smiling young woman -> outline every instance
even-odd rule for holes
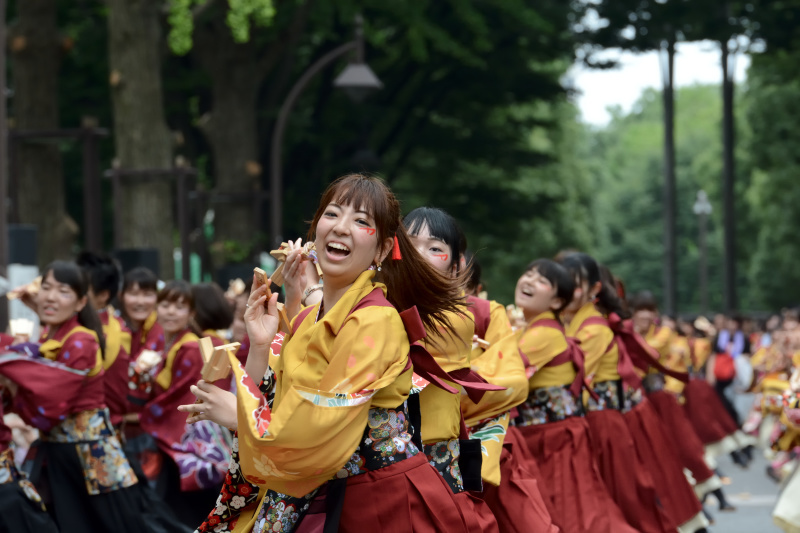
[[[0,355],[0,373],[13,396],[12,408],[27,423],[39,429],[40,439],[35,447],[35,459],[31,479],[45,497],[45,502],[60,531],[149,531],[136,478],[123,452],[104,401],[102,333],[98,316],[88,299],[89,279],[74,262],[55,261],[43,270],[43,281],[36,300],[40,320],[45,326],[40,345],[24,343],[13,348],[20,353]]]
[[[314,240],[325,281],[322,301],[297,314],[278,354],[270,351],[278,326],[275,295],[268,301],[264,285],[252,291],[245,316],[251,345],[245,374],[236,364],[239,462],[230,470],[233,477],[244,475],[239,485],[226,485],[218,505],[199,530],[248,531],[318,531],[449,532],[467,531],[450,490],[414,444],[406,402],[413,382],[409,360],[409,337],[399,312],[416,304],[420,320],[428,329],[448,324],[448,313],[459,309],[459,287],[430,267],[418,254],[401,224],[399,203],[381,179],[351,174],[332,183],[323,196],[311,226],[309,240]],[[246,496],[241,502],[230,503],[230,490],[244,489]],[[213,420],[219,414],[202,402],[195,408]],[[261,392],[252,378],[271,377]],[[322,507],[323,513],[316,514],[312,507]]]
[[[144,267],[137,267],[128,272],[125,276],[120,294],[121,314],[132,334],[130,355],[130,361],[135,362],[142,350],[161,351],[164,346],[164,337],[163,330],[157,322],[156,308],[158,292],[158,278],[153,272]]]
[[[467,441],[469,437],[461,409],[461,398],[467,396],[464,386],[453,380],[447,380],[450,391],[431,383],[418,385],[423,388],[417,396],[421,421],[420,434],[424,452],[431,466],[435,468],[453,491],[463,516],[470,529],[488,532],[498,531],[498,525],[491,511],[482,499],[475,496],[481,489],[481,472],[468,470],[471,462]],[[418,253],[437,271],[460,285],[465,277],[460,274],[462,257],[466,244],[462,232],[453,218],[438,208],[422,207],[413,210],[405,216],[403,222]],[[471,372],[470,356],[475,328],[474,318],[469,312],[464,298],[460,311],[449,316],[452,328],[429,331],[422,343],[441,368],[452,375],[462,374],[467,377]]]
[[[529,398],[518,408],[519,414],[515,421],[525,443],[533,456],[544,480],[562,480],[541,486],[551,505],[555,524],[565,533],[592,531],[606,533],[631,532],[636,531],[626,521],[622,513],[608,494],[595,465],[590,449],[589,431],[585,420],[581,398],[583,382],[583,355],[567,338],[559,316],[573,298],[575,281],[564,267],[548,259],[540,259],[531,263],[518,281],[515,293],[516,304],[523,312],[528,325],[522,333],[518,345],[519,351],[526,360],[529,376]]]
[[[520,463],[519,444],[508,444],[516,439],[513,430],[508,443],[510,411],[527,398],[527,379],[522,359],[504,354],[517,354],[518,335],[513,335],[505,309],[499,304],[468,295],[465,300],[464,317],[455,317],[450,321],[457,326],[455,330],[431,335],[433,342],[426,343],[430,352],[444,368],[461,367],[473,371],[486,381],[503,390],[487,391],[479,397],[462,391],[455,399],[430,384],[419,393],[422,421],[422,435],[426,453],[432,465],[448,479],[452,470],[450,461],[443,461],[450,449],[460,452],[461,441],[456,440],[456,446],[440,438],[458,439],[458,425],[462,419],[468,437],[481,445],[481,476],[483,492],[466,493],[451,484],[465,516],[471,513],[478,523],[472,530],[513,532],[532,530],[547,533],[556,530],[533,474]],[[404,220],[417,249],[437,270],[466,284],[465,238],[455,219],[441,209],[425,207],[412,210]],[[455,404],[455,426],[447,435],[447,406]],[[473,341],[474,335],[491,345],[486,349]]]
[[[131,391],[129,395],[133,409],[138,415],[139,427],[132,423],[129,430],[127,449],[140,451],[138,455],[143,471],[163,496],[165,501],[183,523],[193,527],[204,518],[206,508],[213,504],[226,471],[230,448],[226,438],[228,432],[211,423],[187,424],[187,413],[176,410],[178,406],[190,402],[193,398],[190,388],[200,380],[203,361],[197,342],[199,338],[192,326],[194,311],[194,300],[191,286],[184,280],[169,281],[158,294],[156,307],[159,325],[163,328],[166,344],[162,351],[143,354],[131,366]]]

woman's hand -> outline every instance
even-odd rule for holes
[[[191,386],[190,390],[198,399],[197,403],[179,406],[178,411],[191,413],[187,421],[192,423],[203,420],[209,420],[229,429],[235,431],[237,427],[236,399],[235,395],[201,379],[196,385]]]
[[[272,294],[271,298],[267,301],[268,284],[259,286],[254,274],[253,289],[248,300],[244,318],[248,336],[250,340],[251,348],[268,349],[279,328],[279,317],[277,309],[277,294]]]
[[[286,257],[282,271],[284,279],[284,286],[286,298],[286,309],[290,319],[299,312],[302,295],[308,283],[307,269],[304,267],[311,262],[301,255],[302,251],[302,238],[295,241],[287,241],[289,252]]]

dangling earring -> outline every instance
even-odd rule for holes
[[[378,262],[377,265],[377,271],[379,272],[381,271],[381,267],[382,263],[380,262]]]

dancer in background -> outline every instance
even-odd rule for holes
[[[597,532],[617,533],[634,531],[608,493],[596,467],[590,447],[589,429],[585,420],[581,397],[584,382],[583,355],[566,337],[559,316],[573,298],[575,283],[568,271],[559,264],[546,258],[531,263],[517,282],[515,294],[516,305],[523,310],[528,325],[520,337],[519,352],[527,359],[530,376],[528,399],[518,407],[519,415],[515,422],[538,465],[554,512],[553,521],[565,533],[592,531]]]
[[[471,364],[481,376],[491,383],[503,385],[509,392],[489,392],[476,406],[468,397],[462,396],[462,407],[471,437],[481,439],[483,456],[482,471],[484,486],[483,496],[495,516],[501,533],[523,533],[531,530],[546,533],[556,533],[558,529],[553,522],[549,499],[543,498],[542,491],[545,486],[534,457],[530,453],[518,429],[509,423],[517,416],[518,399],[513,400],[514,406],[506,411],[516,390],[522,390],[523,399],[527,397],[528,379],[522,357],[506,357],[505,354],[518,354],[518,345],[522,331],[513,332],[505,307],[494,301],[489,301],[474,294],[482,289],[480,264],[472,257],[467,263],[470,269],[470,278],[467,284],[467,300],[475,320],[476,337],[471,355]],[[488,419],[487,408],[495,411],[498,415]]]
[[[722,490],[721,480],[706,463],[703,445],[674,395],[666,390],[664,372],[669,371],[663,364],[668,358],[670,347],[674,332],[668,328],[656,324],[657,304],[650,293],[640,293],[632,299],[631,306],[633,327],[658,354],[661,362],[659,367],[651,366],[643,381],[649,399],[665,426],[669,441],[677,452],[683,466],[690,471],[695,482],[694,489],[702,503],[710,493],[716,496],[721,511],[734,511],[735,507],[728,503]]]
[[[130,361],[134,363],[144,349],[159,353],[164,347],[164,333],[162,328],[157,322],[156,308],[158,292],[158,279],[154,273],[145,267],[137,267],[128,272],[124,277],[123,284],[119,299],[121,303],[121,315],[131,332],[131,340]]]
[[[213,283],[192,284],[192,292],[195,309],[193,320],[200,332],[201,337],[211,337],[215,346],[232,342],[230,329],[234,319],[234,307],[228,300],[219,286]]]
[[[105,401],[111,416],[112,425],[119,428],[124,416],[129,411],[127,398],[129,375],[129,356],[131,348],[131,334],[124,322],[117,314],[111,303],[116,297],[120,287],[121,277],[119,266],[110,256],[84,251],[78,256],[77,263],[88,275],[90,282],[88,297],[93,307],[97,310],[102,326],[105,345],[104,364]]]
[[[176,410],[178,406],[194,400],[190,387],[200,380],[203,361],[199,351],[197,333],[192,326],[195,305],[191,287],[186,281],[169,281],[157,295],[157,320],[165,335],[165,348],[153,357],[147,352],[142,353],[132,366],[130,401],[138,416],[139,427],[137,432],[134,419],[129,425],[127,451],[139,459],[144,473],[155,486],[158,493],[173,510],[183,523],[193,527],[201,522],[216,499],[227,469],[230,456],[229,432],[210,422],[187,423],[187,413]]]
[[[619,314],[623,312],[614,287],[603,282],[599,265],[590,255],[575,252],[568,254],[560,261],[576,281],[574,296],[564,312],[567,321],[566,334],[578,340],[585,355],[585,366],[588,379],[598,398],[588,397],[585,405],[587,410],[586,419],[590,430],[592,451],[601,475],[610,494],[624,514],[629,524],[643,532],[661,533],[674,528],[659,502],[654,479],[644,463],[637,459],[634,439],[621,413],[625,405],[625,389],[641,387],[641,381],[636,375],[633,364],[624,346],[615,339],[615,334],[608,323],[611,315],[619,322]]]
[[[40,441],[32,448],[35,455],[31,480],[44,496],[47,507],[61,532],[152,531],[145,517],[141,495],[136,489],[137,480],[123,452],[104,401],[102,329],[97,314],[88,301],[89,279],[76,263],[57,261],[44,268],[42,285],[35,298],[40,319],[45,326],[41,346],[30,344],[17,345],[20,355],[0,356],[0,372],[13,399],[12,407],[26,422],[40,430]]]

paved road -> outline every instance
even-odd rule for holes
[[[709,497],[706,508],[713,515],[715,522],[709,530],[713,533],[780,533],[781,531],[772,521],[771,514],[776,502],[779,486],[765,475],[766,461],[757,451],[748,470],[743,470],[732,463],[728,457],[719,459],[721,471],[732,479],[732,483],[723,489],[731,504],[737,507],[736,512],[717,512],[717,504],[713,496]]]

